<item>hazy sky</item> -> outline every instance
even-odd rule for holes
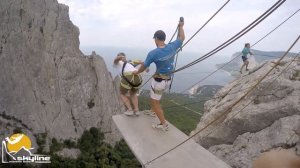
[[[185,25],[186,39],[188,38],[202,26],[210,16],[226,2],[226,0],[57,0],[61,3],[68,5],[72,22],[80,28],[80,46],[104,46],[123,47],[142,48],[149,50],[156,47],[152,38],[155,31],[161,29],[165,31],[167,35],[167,42],[175,30],[180,16],[185,17]],[[184,51],[191,51],[201,53],[205,53],[213,49],[237,33],[249,24],[275,3],[278,0],[231,0],[225,8],[184,48]],[[281,7],[260,24],[240,39],[219,53],[222,55],[230,55],[234,52],[241,50],[245,42],[253,43],[263,36],[280,23],[290,15],[300,8],[300,0],[287,0]],[[253,48],[268,51],[282,51],[288,48],[300,33],[300,12],[282,26],[269,37]],[[292,51],[300,52],[300,42]]]

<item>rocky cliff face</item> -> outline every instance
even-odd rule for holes
[[[118,139],[115,128],[112,124],[111,116],[120,112],[120,104],[111,75],[107,70],[104,62],[102,58],[94,53],[88,56],[83,55],[79,48],[79,29],[73,25],[69,18],[68,7],[59,3],[55,0],[0,0],[0,109],[1,139],[8,134],[16,127],[22,127],[26,134],[46,133],[50,137],[54,137],[60,139],[78,138],[84,130],[93,127],[98,127],[106,134],[109,141]]]
[[[232,108],[229,114],[223,117],[207,129],[199,134],[195,139],[199,143],[221,158],[233,167],[252,168],[252,161],[262,153],[274,149],[283,148],[287,148],[299,153],[300,139],[300,59],[289,58],[282,61],[276,69],[265,79],[262,82],[258,87],[236,106]],[[215,95],[213,99],[205,103],[205,112],[197,128],[192,134],[202,128],[208,123],[224,112],[236,101],[243,95],[274,65],[274,61],[266,61],[248,73],[240,77],[223,88]]]

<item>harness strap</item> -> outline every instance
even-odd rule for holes
[[[127,63],[128,62],[124,62],[122,69],[122,75],[121,76],[130,86],[135,88],[140,86],[142,83],[136,84],[132,83],[130,80],[125,77],[124,73],[124,69]]]
[[[169,80],[172,78],[170,77],[172,76],[163,74],[157,73],[156,72],[153,76],[153,78],[159,78],[165,80]]]
[[[158,90],[153,88],[151,84],[151,88],[152,90],[155,94],[162,95],[163,94],[164,90]]]

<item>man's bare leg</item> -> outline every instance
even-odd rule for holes
[[[163,111],[160,105],[160,104],[159,100],[156,100],[151,98],[151,107],[154,112],[155,112],[161,123],[161,124],[165,125],[163,124],[167,124],[166,123]]]

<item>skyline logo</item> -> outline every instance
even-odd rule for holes
[[[30,138],[26,135],[22,133],[18,133],[5,138],[2,142],[2,163],[51,163],[50,156],[45,155],[33,154],[31,152],[32,149],[31,142]]]

